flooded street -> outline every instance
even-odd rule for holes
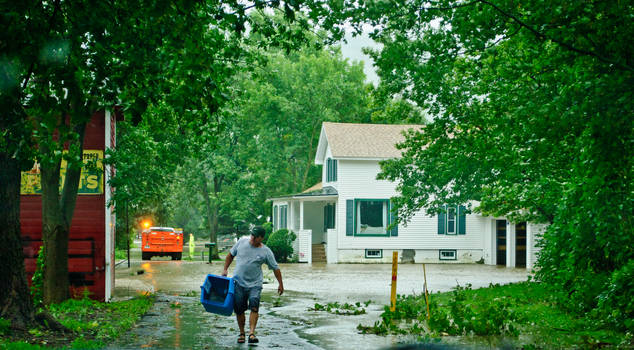
[[[263,267],[265,279],[257,331],[261,348],[302,349],[384,349],[398,343],[416,341],[406,337],[366,335],[357,332],[357,324],[373,325],[389,300],[391,277],[391,264],[280,264],[285,288],[284,296],[277,297],[277,282],[268,268]],[[218,274],[222,272],[223,262],[215,261],[211,264],[201,261],[200,256],[194,261],[177,261],[163,260],[141,261],[134,253],[131,268],[124,263],[117,267],[116,276],[115,299],[122,299],[148,291],[158,294],[155,305],[127,335],[120,338],[111,348],[136,349],[140,348],[223,349],[246,348],[247,344],[236,344],[238,330],[234,315],[229,317],[207,313],[199,302],[201,285],[207,273]],[[428,264],[426,268],[429,291],[448,291],[457,284],[471,283],[474,288],[485,287],[492,283],[509,283],[527,280],[527,270],[480,265]],[[424,282],[422,264],[403,264],[398,266],[397,293],[402,294],[421,294]],[[323,311],[308,311],[317,303],[324,305],[330,302],[350,303],[369,302],[365,314],[353,316],[334,315]]]

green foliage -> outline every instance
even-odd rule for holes
[[[100,342],[107,343],[115,339],[132,327],[140,318],[149,309],[153,302],[153,296],[149,295],[135,298],[130,300],[118,302],[104,303],[93,300],[86,297],[80,300],[74,299],[70,299],[59,304],[54,304],[49,306],[48,311],[66,327],[83,336],[87,339],[85,344],[98,347]],[[79,343],[84,344],[84,340],[80,338]],[[97,343],[92,343],[93,339]]]
[[[115,249],[115,260],[122,260],[127,259],[127,250],[119,249]]]
[[[196,297],[200,295],[200,292],[198,291],[193,290],[188,292],[184,294],[181,294],[181,296],[190,297]]]
[[[272,302],[272,306],[275,307],[281,307],[283,304],[283,302],[281,298],[279,297],[275,299]]]
[[[384,335],[389,334],[402,334],[415,335],[435,339],[442,336],[456,336],[469,335],[465,340],[478,342],[479,337],[484,337],[489,346],[511,338],[517,347],[528,348],[559,348],[590,347],[602,344],[609,346],[631,344],[631,336],[624,332],[614,331],[611,325],[601,325],[596,323],[592,316],[580,319],[575,312],[570,312],[558,302],[559,299],[545,283],[524,282],[501,286],[497,284],[474,290],[468,285],[464,287],[457,286],[454,291],[429,295],[431,316],[427,319],[425,299],[423,295],[397,296],[396,310],[392,313],[387,305],[379,320],[371,326],[358,325],[360,332]]]
[[[273,223],[269,221],[270,222],[266,222],[261,225],[265,230],[265,236],[263,241],[266,242],[272,232],[273,228]]]
[[[323,311],[334,314],[339,315],[360,315],[366,313],[366,309],[363,307],[361,302],[357,302],[353,304],[347,303],[332,302],[328,302],[325,306],[319,303],[315,303],[313,307],[308,309],[308,311]],[[366,307],[370,304],[370,300],[362,304]]]
[[[631,38],[634,32],[631,22],[634,6],[620,2],[569,3],[534,0],[517,3],[443,0],[431,2],[412,0],[398,7],[389,2],[366,2],[347,13],[358,26],[368,22],[381,24],[371,35],[382,49],[370,50],[381,78],[380,93],[410,101],[433,117],[420,133],[411,133],[401,146],[403,157],[383,162],[380,178],[394,181],[400,194],[394,199],[401,221],[408,221],[419,209],[435,215],[446,204],[476,203],[475,212],[497,217],[503,216],[514,222],[528,221],[550,225],[543,237],[536,278],[558,290],[561,304],[582,313],[591,312],[622,329],[626,329],[625,320],[632,318],[631,289],[618,293],[608,293],[630,277],[632,269],[627,267],[634,258],[634,232],[632,214],[634,210],[634,129],[631,124],[634,107],[634,67],[630,59],[634,54]],[[612,317],[611,306],[620,308],[616,313],[624,317]]]
[[[513,308],[513,304],[509,299],[502,297],[490,299],[484,299],[471,292],[471,284],[464,287],[459,285],[454,288],[448,301],[443,303],[436,301],[434,297],[430,295],[431,301],[429,307],[431,319],[427,320],[425,299],[423,295],[398,295],[395,311],[386,306],[381,316],[381,320],[372,327],[359,327],[362,331],[380,334],[432,334],[465,335],[469,334],[482,336],[497,335],[508,335],[515,336],[519,333],[516,324],[519,318]]]
[[[282,229],[272,233],[269,237],[265,244],[270,248],[273,253],[277,262],[286,262],[293,252],[293,248],[292,244],[296,237],[295,233],[286,229]]]
[[[604,318],[609,325],[619,327],[626,330],[630,330],[634,329],[634,260],[630,260],[628,264],[612,273],[610,280],[604,284],[607,288],[599,293],[597,311],[603,320]]]
[[[11,321],[9,320],[3,319],[5,318],[0,317],[0,335],[9,335],[11,332]]]
[[[38,345],[29,343],[24,341],[12,342],[7,343],[3,345],[1,339],[0,341],[0,349],[5,350],[5,349],[16,350],[35,350],[48,349],[48,347]]]
[[[43,244],[38,251],[38,257],[36,261],[36,269],[32,277],[31,288],[30,288],[32,300],[35,307],[41,306],[43,302],[43,276],[45,265],[45,250]]]
[[[87,340],[82,337],[77,337],[79,338],[74,339],[72,343],[71,344],[71,348],[74,349],[100,349],[104,348],[106,344],[100,341],[91,340]]]
[[[430,311],[431,313],[429,325],[431,329],[437,332],[445,332],[451,335],[469,334],[482,335],[496,335],[503,334],[517,336],[518,330],[514,324],[518,321],[516,312],[513,310],[511,301],[506,298],[495,298],[484,303],[478,302],[477,298],[472,297],[476,294],[468,295],[466,291],[471,290],[471,285],[467,283],[466,287],[456,286],[452,292],[452,298],[448,301],[449,312],[445,313],[438,305],[430,305]]]

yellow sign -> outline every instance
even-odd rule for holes
[[[96,195],[103,194],[104,191],[103,150],[83,150],[83,161],[84,165],[81,172],[78,194],[83,195]],[[38,195],[42,193],[41,182],[40,165],[36,162],[30,171],[22,172],[21,177],[21,188],[20,193],[23,195]],[[66,161],[62,160],[60,172],[60,180],[59,185],[61,190],[63,185],[67,168]]]

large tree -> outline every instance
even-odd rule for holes
[[[239,113],[257,122],[246,125],[251,135],[259,135],[250,139],[248,147],[257,151],[257,167],[253,167],[253,172],[262,178],[263,194],[270,196],[301,191],[315,184],[321,177],[319,168],[313,163],[322,123],[327,121],[336,122],[369,122],[371,119],[369,106],[371,102],[369,86],[365,82],[362,64],[358,62],[348,62],[335,47],[322,50],[306,50],[288,55],[276,52],[270,54],[268,64],[255,71],[252,79],[247,79],[242,82],[243,94]]]
[[[55,0],[48,2],[2,2],[3,15],[1,20],[4,28],[0,42],[0,90],[3,105],[2,139],[0,153],[2,161],[2,199],[7,199],[7,211],[3,213],[2,238],[9,242],[2,256],[3,274],[11,280],[11,290],[0,294],[0,304],[5,305],[0,316],[14,319],[14,324],[24,324],[32,321],[22,262],[19,240],[19,202],[14,199],[19,190],[19,166],[35,159],[40,162],[42,177],[43,236],[46,253],[44,276],[44,298],[47,303],[58,302],[68,297],[67,258],[68,231],[73,213],[81,166],[83,138],[86,123],[94,112],[117,104],[123,106],[127,117],[137,122],[148,106],[157,101],[176,102],[174,108],[181,108],[191,101],[193,108],[184,108],[186,120],[214,123],[210,118],[222,100],[216,77],[225,74],[229,66],[215,63],[233,60],[241,53],[238,39],[247,27],[248,9],[283,8],[288,18],[299,9],[300,4],[224,1],[180,1],[150,0],[142,2],[124,0],[105,2]],[[267,27],[267,38],[289,36],[283,26]],[[67,161],[65,185],[60,190],[59,181],[62,159]],[[205,67],[209,73],[196,80],[201,67]],[[163,95],[174,96],[173,100],[163,99]],[[303,20],[300,27],[307,28],[308,22]],[[218,52],[206,58],[204,52]],[[212,64],[206,64],[205,60],[214,60]],[[195,114],[202,109],[203,115]],[[218,66],[225,70],[216,71]]]
[[[415,102],[433,116],[433,121],[419,133],[412,133],[402,145],[402,159],[383,163],[383,178],[398,182],[400,219],[405,221],[420,208],[434,214],[445,205],[477,200],[476,211],[517,221],[529,220],[551,224],[542,241],[538,277],[564,291],[562,301],[574,308],[587,311],[597,307],[608,319],[623,328],[632,316],[632,283],[634,279],[632,214],[634,210],[633,177],[634,48],[631,43],[634,28],[631,24],[634,7],[630,2],[506,1],[388,1],[364,2],[353,14],[357,20],[377,25],[372,37],[384,46],[372,53],[384,89]]]

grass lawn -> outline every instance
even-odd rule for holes
[[[424,296],[399,296],[394,313],[386,306],[380,320],[372,326],[358,325],[361,332],[380,334],[409,334],[418,335],[422,341],[439,341],[452,343],[488,345],[497,346],[508,343],[524,348],[575,348],[615,347],[630,348],[634,347],[634,334],[615,331],[595,320],[563,310],[553,299],[548,291],[542,284],[533,282],[523,282],[504,286],[496,285],[474,290],[469,287],[458,287],[451,292],[430,294],[430,319],[427,320],[426,305]]]
[[[6,328],[0,330],[2,337],[0,341],[0,349],[32,349],[55,348],[97,349],[103,347],[129,330],[151,306],[154,300],[153,295],[147,295],[124,301],[105,303],[96,301],[86,298],[80,300],[70,299],[62,303],[50,306],[47,311],[63,325],[72,331],[70,333],[56,332],[42,328],[34,328],[22,333],[12,332]]]

